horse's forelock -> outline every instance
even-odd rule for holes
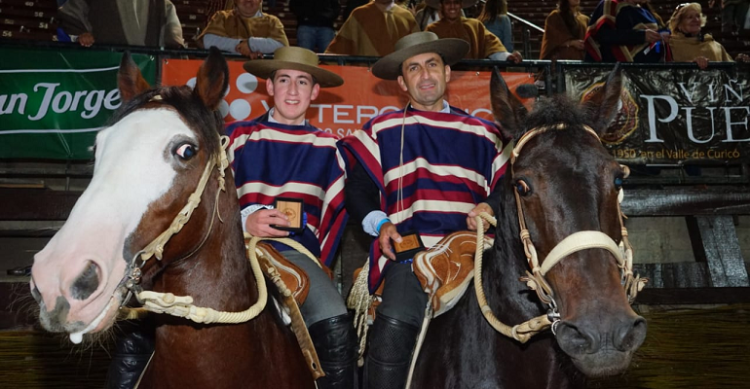
[[[524,125],[525,129],[520,135],[534,128],[563,123],[572,128],[589,124],[587,114],[579,105],[579,104],[568,97],[564,95],[556,95],[549,97],[542,97],[535,103],[534,108],[527,116]]]

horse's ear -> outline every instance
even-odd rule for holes
[[[618,113],[622,90],[622,70],[618,62],[613,70],[608,76],[604,86],[591,94],[589,99],[583,103],[583,108],[588,114],[589,119],[594,129],[600,137],[607,131]]]
[[[136,64],[132,59],[131,55],[127,51],[123,54],[118,74],[118,88],[120,92],[122,102],[126,102],[130,100],[134,97],[150,88],[148,82],[143,77],[138,66]]]
[[[209,109],[214,110],[218,109],[219,105],[223,98],[228,88],[229,76],[228,66],[220,50],[215,47],[211,47],[209,55],[200,68],[198,72],[194,92]]]
[[[514,138],[521,129],[520,127],[522,122],[526,117],[527,111],[521,102],[512,94],[496,66],[492,73],[490,86],[491,90],[490,97],[493,114],[497,123],[499,123],[504,136],[510,138]]]

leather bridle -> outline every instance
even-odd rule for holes
[[[614,256],[621,271],[621,283],[625,289],[629,304],[633,303],[638,292],[644,287],[648,280],[633,274],[633,249],[628,238],[628,232],[624,224],[624,216],[620,207],[624,192],[620,189],[616,205],[622,238],[620,245],[602,231],[579,231],[568,236],[558,243],[548,254],[542,262],[539,261],[537,253],[526,224],[522,203],[518,190],[514,190],[521,239],[524,246],[524,250],[530,269],[521,280],[526,282],[528,287],[536,292],[540,300],[549,307],[547,315],[540,316],[518,325],[511,327],[502,323],[495,317],[486,301],[481,283],[481,274],[475,274],[475,287],[480,307],[484,316],[496,330],[525,344],[530,337],[550,327],[554,334],[556,326],[560,321],[560,316],[554,293],[545,276],[554,266],[573,253],[584,250],[596,248],[607,250]],[[517,142],[512,151],[510,162],[512,177],[514,174],[514,165],[524,146],[536,136],[551,131],[567,129],[567,125],[561,123],[556,125],[537,127],[524,134]],[[477,260],[474,268],[481,273],[481,258],[482,242],[477,237]],[[584,129],[599,141],[599,137],[591,127],[583,125]],[[478,235],[483,235],[481,226],[478,230]],[[627,166],[622,166],[627,175]],[[478,225],[482,224],[479,218]]]

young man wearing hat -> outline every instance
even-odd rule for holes
[[[298,47],[283,47],[275,51],[273,60],[255,60],[244,63],[245,70],[259,78],[266,79],[266,91],[273,97],[274,105],[267,113],[253,120],[237,122],[226,127],[230,142],[228,149],[229,160],[233,168],[242,212],[243,229],[255,237],[288,237],[298,242],[327,265],[331,264],[340,240],[347,217],[344,206],[345,163],[337,148],[335,137],[310,125],[304,117],[312,100],[316,99],[321,88],[340,86],[344,82],[338,75],[318,67],[319,58],[312,51]],[[288,260],[305,270],[310,280],[310,290],[301,310],[326,376],[318,380],[318,388],[356,388],[356,358],[357,336],[343,299],[330,279],[317,263],[293,248],[278,242],[271,243]],[[279,197],[301,199],[304,213],[303,231],[291,233],[274,226],[288,227],[291,223],[285,213],[271,206]]]
[[[371,70],[377,78],[397,81],[401,89],[408,94],[409,102],[404,110],[386,113],[372,119],[359,131],[341,140],[341,147],[351,155],[346,192],[348,211],[374,239],[370,252],[370,291],[375,291],[384,277],[384,291],[371,332],[365,369],[366,388],[403,388],[407,377],[410,359],[424,316],[427,298],[411,268],[411,258],[397,258],[393,249],[394,243],[403,243],[402,234],[417,232],[425,247],[430,247],[446,235],[455,231],[477,228],[472,216],[484,211],[494,215],[493,209],[499,204],[497,194],[491,195],[496,183],[505,170],[511,148],[505,146],[499,130],[493,123],[471,116],[447,103],[444,97],[451,74],[450,66],[462,58],[469,49],[467,42],[459,39],[440,39],[432,32],[418,32],[403,38],[397,43],[395,52],[380,59]]]
[[[462,39],[469,43],[470,49],[464,58],[469,59],[487,59],[517,63],[523,59],[519,51],[509,53],[498,37],[493,34],[478,19],[462,17],[461,12],[462,8],[470,7],[476,4],[477,0],[426,0],[427,5],[441,9],[442,19],[430,25],[424,30],[433,32],[441,38],[451,38]]]

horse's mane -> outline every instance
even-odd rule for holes
[[[213,134],[224,135],[224,122],[219,111],[210,111],[196,95],[192,93],[192,89],[186,86],[171,86],[151,89],[122,104],[120,108],[113,114],[107,126],[114,125],[126,116],[139,109],[152,109],[165,107],[172,107],[182,117],[186,125],[190,127],[202,140],[201,147],[205,147],[211,156],[219,150],[219,138]],[[151,100],[157,95],[161,96],[160,100]]]

